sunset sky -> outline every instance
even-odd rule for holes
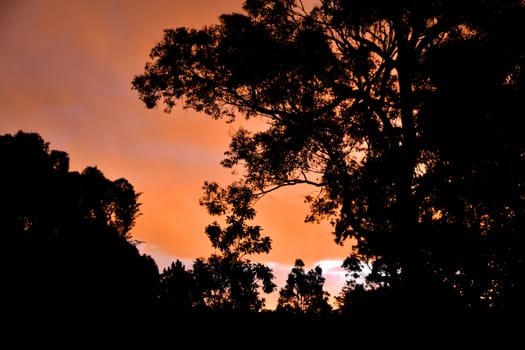
[[[164,29],[184,26],[197,28],[218,22],[219,14],[241,11],[242,0],[0,0],[0,134],[13,134],[20,130],[39,133],[52,148],[69,153],[72,171],[80,171],[89,166],[97,166],[108,179],[126,178],[140,194],[141,213],[132,232],[134,239],[142,240],[141,251],[152,256],[161,269],[178,258],[188,265],[196,258],[209,256],[213,251],[204,231],[205,226],[214,220],[198,203],[204,181],[216,181],[225,186],[238,177],[219,165],[235,127],[189,110],[176,109],[168,115],[161,108],[148,111],[130,86],[134,75],[142,73],[151,48],[161,39]],[[264,234],[272,238],[272,250],[269,254],[254,256],[252,260],[269,264],[278,278],[276,282],[281,288],[296,258],[302,258],[308,269],[321,264],[327,289],[333,296],[339,292],[343,282],[342,270],[338,267],[351,248],[348,244],[342,247],[335,244],[328,224],[304,224],[303,220],[308,210],[302,199],[312,188],[303,187],[267,195],[257,203],[255,224],[262,226]],[[277,298],[267,297],[270,303]]]

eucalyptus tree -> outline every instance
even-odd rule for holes
[[[322,0],[312,7],[295,0],[246,0],[241,13],[222,14],[219,24],[195,29],[183,27],[165,30],[162,39],[153,47],[143,73],[133,77],[132,86],[149,109],[162,104],[169,113],[177,103],[217,119],[262,118],[267,127],[252,130],[241,126],[233,137],[221,165],[229,168],[244,167],[244,182],[260,195],[287,186],[307,184],[318,190],[316,195],[307,197],[311,210],[305,221],[330,220],[336,244],[351,240],[351,257],[376,265],[377,275],[391,288],[400,288],[414,295],[432,294],[436,284],[463,298],[467,308],[509,309],[522,304],[523,272],[524,145],[518,130],[522,115],[524,46],[519,27],[525,18],[523,0],[490,1],[412,0]]]
[[[295,314],[320,315],[328,315],[332,310],[329,301],[330,294],[324,290],[325,279],[322,275],[322,268],[317,266],[306,272],[305,265],[301,258],[296,260],[289,274],[285,285],[279,291],[279,296],[276,311],[280,311],[289,312]]]

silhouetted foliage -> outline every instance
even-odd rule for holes
[[[162,289],[161,300],[178,309],[187,310],[233,312],[258,312],[265,306],[265,299],[260,297],[260,292],[271,293],[277,288],[273,281],[274,277],[271,268],[260,263],[253,263],[247,256],[269,252],[271,248],[271,238],[262,236],[260,227],[249,225],[247,221],[252,220],[256,213],[252,205],[255,197],[250,189],[242,184],[233,184],[224,189],[216,183],[205,182],[203,188],[204,194],[198,202],[206,208],[210,215],[224,218],[225,227],[216,221],[206,227],[205,231],[212,245],[219,253],[213,254],[207,259],[199,258],[194,261],[191,270],[186,271],[182,263],[178,261],[162,273]]]
[[[337,243],[352,242],[351,257],[373,265],[371,271],[382,271],[369,277],[396,292],[396,303],[418,311],[421,300],[435,300],[438,291],[460,297],[464,307],[476,311],[504,311],[523,310],[524,242],[524,142],[520,134],[523,111],[523,69],[525,49],[520,27],[525,18],[523,1],[470,1],[458,7],[457,1],[355,1],[321,0],[318,6],[305,9],[299,0],[246,0],[243,13],[223,14],[219,24],[196,29],[181,28],[165,29],[163,38],[153,49],[143,74],[134,77],[132,85],[149,109],[162,102],[169,113],[176,102],[216,118],[259,117],[266,119],[268,128],[252,131],[241,128],[233,137],[222,165],[226,167],[244,166],[244,181],[255,193],[266,193],[286,185],[309,184],[320,190],[317,195],[307,197],[312,210],[306,221],[330,220]]]
[[[193,272],[195,280],[202,298],[201,300],[202,304],[197,304],[195,308],[213,311],[240,312],[256,312],[261,310],[265,305],[265,299],[260,297],[261,288],[264,293],[271,293],[275,288],[273,281],[273,275],[271,269],[264,265],[259,263],[253,263],[248,260],[233,260],[223,256],[215,254],[206,259],[199,258],[194,261],[193,266]]]
[[[194,310],[203,303],[201,293],[198,289],[194,279],[193,271],[186,269],[185,265],[178,259],[166,268],[164,268],[160,276],[160,282],[159,301],[162,308],[167,308],[171,311],[180,312],[189,312]]]
[[[258,311],[265,306],[265,299],[259,297],[260,292],[270,293],[275,290],[274,278],[271,268],[259,263],[254,263],[246,256],[270,252],[271,246],[271,241],[269,237],[261,236],[261,227],[249,225],[246,221],[253,220],[256,213],[253,207],[253,202],[256,198],[250,188],[240,183],[229,185],[225,190],[216,183],[205,182],[203,187],[204,193],[199,202],[212,216],[224,217],[224,228],[216,221],[206,227],[205,231],[213,247],[219,250],[220,254],[214,254],[206,260],[198,259],[194,262],[193,269],[194,276],[199,286],[204,293],[204,303],[213,310]]]
[[[250,188],[242,184],[235,184],[229,185],[227,189],[223,189],[216,183],[205,182],[203,189],[205,193],[203,197],[199,200],[200,205],[205,207],[210,215],[219,216],[225,216],[225,222],[228,226],[224,229],[221,228],[220,224],[216,221],[206,227],[205,231],[213,247],[217,249],[226,257],[237,261],[247,255],[267,253],[271,250],[271,240],[268,236],[264,237],[261,234],[261,227],[248,225],[246,221],[254,219],[256,213],[252,205],[256,197],[253,193]]]
[[[323,290],[325,279],[322,275],[322,270],[319,265],[307,272],[304,269],[304,263],[301,259],[297,259],[287,279],[286,284],[279,292],[279,297],[276,311],[283,311],[298,314],[327,315],[332,311],[329,301],[329,293]]]
[[[49,149],[49,145],[38,134],[19,131],[16,135],[0,135],[0,161],[2,168],[0,175],[0,227],[3,247],[1,266],[2,276],[2,304],[12,310],[17,317],[32,317],[38,314],[54,313],[58,319],[63,311],[71,316],[102,312],[109,314],[129,310],[142,311],[152,308],[157,302],[159,275],[156,263],[150,256],[141,254],[131,240],[131,230],[139,211],[138,195],[130,183],[123,178],[112,181],[107,179],[97,167],[87,167],[81,173],[69,171],[69,159],[67,153]]]

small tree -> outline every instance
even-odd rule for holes
[[[198,259],[194,262],[193,271],[196,284],[203,296],[203,303],[208,307],[214,309],[241,311],[259,311],[265,304],[265,299],[259,297],[259,292],[270,293],[274,291],[276,286],[273,282],[274,277],[271,269],[263,264],[252,262],[246,257],[253,254],[268,253],[271,248],[271,241],[269,237],[262,237],[260,227],[247,224],[247,220],[252,220],[256,213],[252,206],[255,196],[249,188],[241,183],[233,184],[224,189],[216,183],[210,183],[206,182],[203,187],[205,193],[198,203],[206,208],[210,215],[224,217],[225,228],[216,221],[206,227],[205,231],[213,247],[217,249],[220,253],[211,255],[207,260]]]
[[[287,279],[286,284],[279,292],[279,297],[276,311],[283,311],[298,314],[314,314],[321,315],[330,313],[332,309],[329,303],[329,293],[323,290],[325,279],[322,275],[322,270],[320,266],[317,266],[307,272],[304,269],[304,263],[301,259],[297,259]]]
[[[201,304],[201,297],[199,292],[196,287],[194,279],[193,271],[187,270],[183,263],[178,258],[175,262],[172,262],[170,266],[164,268],[160,276],[160,282],[159,301],[161,306],[169,308],[170,310],[188,312],[193,310]]]

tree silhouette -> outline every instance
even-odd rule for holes
[[[304,269],[304,262],[300,259],[296,259],[294,266],[288,276],[285,286],[280,289],[278,302],[276,311],[283,311],[298,314],[325,315],[331,313],[331,307],[329,303],[329,293],[323,290],[325,279],[322,275],[322,270],[320,266],[317,266],[307,272]]]
[[[217,249],[226,257],[233,260],[238,260],[247,255],[267,253],[271,250],[271,241],[269,237],[262,237],[260,226],[251,226],[246,223],[247,220],[253,220],[256,214],[252,204],[256,198],[250,188],[241,183],[235,183],[224,189],[214,182],[205,182],[203,189],[205,193],[199,202],[201,206],[205,207],[210,215],[219,216],[225,216],[225,222],[228,226],[223,230],[220,224],[216,221],[206,227],[205,231],[213,247]]]
[[[180,308],[184,310],[192,310],[250,312],[260,311],[265,305],[265,299],[260,297],[260,292],[269,293],[273,292],[277,286],[273,282],[274,277],[271,269],[263,264],[252,262],[247,256],[269,252],[271,248],[271,241],[269,237],[261,236],[261,227],[248,225],[247,221],[253,219],[256,213],[252,206],[255,197],[250,189],[241,183],[229,185],[226,189],[222,188],[215,182],[205,182],[203,187],[204,195],[200,198],[199,203],[206,208],[209,214],[224,218],[225,227],[216,221],[206,227],[205,231],[212,245],[220,253],[212,254],[208,259],[198,258],[193,262],[192,270],[186,271],[182,263],[178,261],[162,273],[162,286],[161,301],[166,300],[175,306],[182,302]]]
[[[19,131],[16,135],[0,135],[0,161],[3,167],[0,177],[0,228],[4,250],[1,262],[3,293],[2,305],[15,312],[16,317],[32,317],[38,314],[47,315],[51,312],[58,314],[65,313],[71,316],[89,314],[117,314],[126,310],[143,311],[152,308],[157,302],[159,275],[156,263],[150,256],[141,254],[131,240],[131,230],[139,211],[138,195],[131,184],[123,178],[111,182],[97,167],[87,167],[81,173],[69,171],[69,159],[67,153],[49,149],[49,145],[38,134]]]
[[[260,117],[268,121],[267,129],[251,131],[242,128],[234,135],[222,164],[226,167],[244,166],[246,183],[256,192],[266,193],[287,185],[308,184],[318,188],[318,195],[306,197],[312,207],[306,221],[330,220],[337,244],[350,239],[353,245],[351,256],[375,266],[384,273],[377,275],[403,299],[396,303],[419,310],[419,300],[433,299],[436,288],[462,297],[464,305],[473,310],[522,310],[524,237],[523,232],[523,161],[524,147],[517,116],[522,112],[524,47],[519,28],[524,18],[523,1],[470,1],[462,7],[453,1],[352,1],[324,0],[309,10],[300,1],[249,0],[244,3],[244,13],[222,14],[219,24],[198,29],[178,28],[165,30],[163,39],[153,48],[143,73],[134,77],[132,86],[149,109],[162,102],[168,113],[177,102],[216,118]]]
[[[271,248],[271,241],[269,237],[261,236],[261,227],[248,225],[247,220],[253,220],[256,213],[252,205],[255,197],[250,188],[241,183],[230,184],[226,189],[222,188],[215,182],[205,182],[203,188],[204,194],[199,201],[200,205],[204,206],[210,215],[224,217],[224,223],[228,226],[224,228],[216,221],[206,227],[205,231],[213,247],[221,253],[210,256],[207,260],[197,259],[194,264],[193,269],[197,283],[204,287],[206,303],[216,309],[243,311],[259,311],[265,304],[265,299],[259,297],[259,292],[270,293],[275,290],[274,278],[271,268],[259,263],[253,263],[247,256],[255,254],[268,253]]]
[[[201,293],[197,288],[192,270],[187,270],[184,264],[178,259],[166,268],[164,268],[160,276],[160,283],[159,300],[161,307],[170,309],[170,311],[179,312],[188,312],[193,311],[201,305],[203,305]]]

